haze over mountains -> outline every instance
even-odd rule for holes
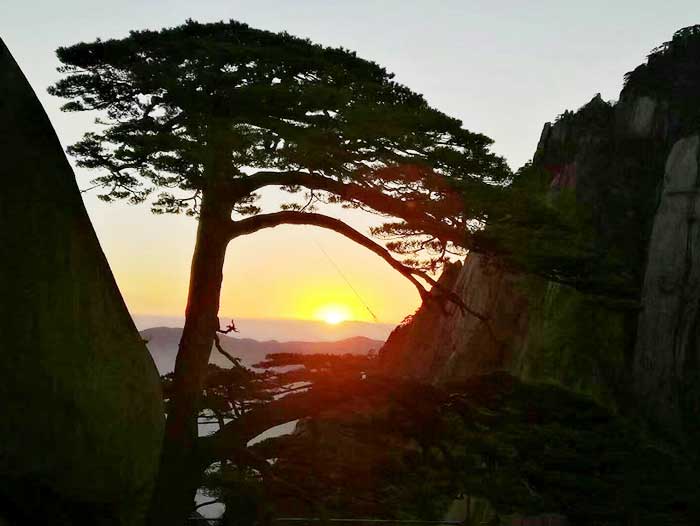
[[[377,340],[385,341],[396,325],[388,323],[374,323],[358,321],[347,321],[333,325],[321,321],[311,320],[283,319],[261,319],[239,318],[235,317],[235,324],[240,332],[236,336],[242,338],[250,338],[260,341],[276,340],[280,342],[293,341],[306,341],[310,342],[331,341],[336,341],[358,336],[362,336]],[[139,331],[155,327],[162,327],[181,328],[184,324],[184,317],[178,316],[143,315],[136,314],[132,316]],[[223,328],[230,322],[231,318],[223,314],[220,319]]]
[[[360,336],[355,336],[335,341],[317,341],[313,342],[293,341],[282,342],[273,340],[260,341],[249,338],[242,338],[220,335],[221,344],[223,349],[234,356],[241,358],[241,363],[248,367],[263,360],[266,355],[274,353],[325,354],[363,354],[373,350],[377,350],[383,345],[383,341]],[[140,331],[145,341],[161,375],[173,371],[178,345],[182,332],[182,328],[164,327],[154,327]],[[211,363],[226,367],[230,366],[229,360],[218,352],[214,351],[211,356]]]

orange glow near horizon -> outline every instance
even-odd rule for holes
[[[219,313],[222,319],[294,319],[298,320],[375,322],[365,304],[377,315],[381,323],[398,323],[420,305],[420,298],[412,285],[374,253],[333,232],[297,226],[281,226],[238,239],[230,244],[227,252]],[[191,261],[195,238],[196,221],[180,215],[152,216],[147,207],[130,207],[120,203],[108,205],[97,203],[89,194],[89,204],[99,236],[121,291],[131,312],[140,314],[181,316],[185,309]],[[319,249],[316,242],[330,255],[356,290],[357,295]],[[369,229],[353,216],[355,227],[360,230]],[[333,306],[338,313],[327,315],[322,311]]]

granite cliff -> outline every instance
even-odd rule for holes
[[[395,330],[380,353],[381,366],[391,373],[440,383],[488,371],[507,370],[526,380],[555,381],[615,408],[640,408],[649,421],[682,433],[695,431],[698,407],[700,264],[698,214],[700,146],[700,25],[678,31],[673,40],[656,49],[642,66],[627,74],[625,86],[617,103],[604,102],[599,95],[575,112],[566,112],[553,123],[545,124],[531,164],[519,173],[525,178],[534,171],[546,176],[542,197],[555,206],[570,206],[567,196],[585,212],[587,226],[593,234],[593,274],[605,268],[596,279],[596,288],[586,286],[587,276],[561,283],[516,270],[495,257],[470,252],[463,264],[446,268],[441,283],[459,294],[468,306],[488,318],[486,322],[450,306],[446,313],[434,304],[424,304],[416,314]]]
[[[12,524],[140,524],[158,466],[164,416],[160,380],[152,360],[127,311],[86,212],[71,169],[44,110],[6,47],[0,40],[0,150],[2,154],[0,204],[0,298],[0,398],[2,405],[0,430],[0,522]]]

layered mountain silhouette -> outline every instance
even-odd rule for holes
[[[235,316],[236,327],[241,331],[237,336],[244,336],[258,341],[277,340],[282,342],[295,341],[301,342],[336,341],[361,336],[376,340],[385,341],[397,325],[393,323],[378,323],[350,320],[334,325],[319,320],[256,318],[247,318]],[[136,314],[133,319],[139,331],[157,327],[168,327],[173,328],[184,327],[184,316]],[[222,324],[226,324],[233,316],[223,314],[219,316]]]
[[[241,359],[241,363],[248,367],[260,362],[269,354],[280,353],[321,354],[364,354],[372,350],[378,350],[385,342],[361,336],[352,337],[336,341],[306,342],[301,341],[281,342],[275,340],[263,341],[247,338],[239,338],[220,335],[221,347],[229,353]],[[164,374],[173,371],[179,342],[182,332],[182,328],[160,327],[155,327],[140,331],[143,337],[160,373]],[[213,349],[210,362],[225,367],[230,365],[228,359]]]

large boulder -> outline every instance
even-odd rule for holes
[[[0,370],[0,514],[8,523],[93,524],[136,524],[141,520],[158,465],[164,422],[161,388],[156,368],[130,317],[85,210],[72,171],[45,112],[5,45],[0,41]]]
[[[653,415],[658,415],[662,423],[671,425],[677,421],[683,421],[697,432],[700,346],[700,220],[700,136],[696,134],[677,141],[670,152],[666,165],[661,196],[649,242],[646,270],[641,297],[641,307],[636,341],[634,371],[637,392]]]

